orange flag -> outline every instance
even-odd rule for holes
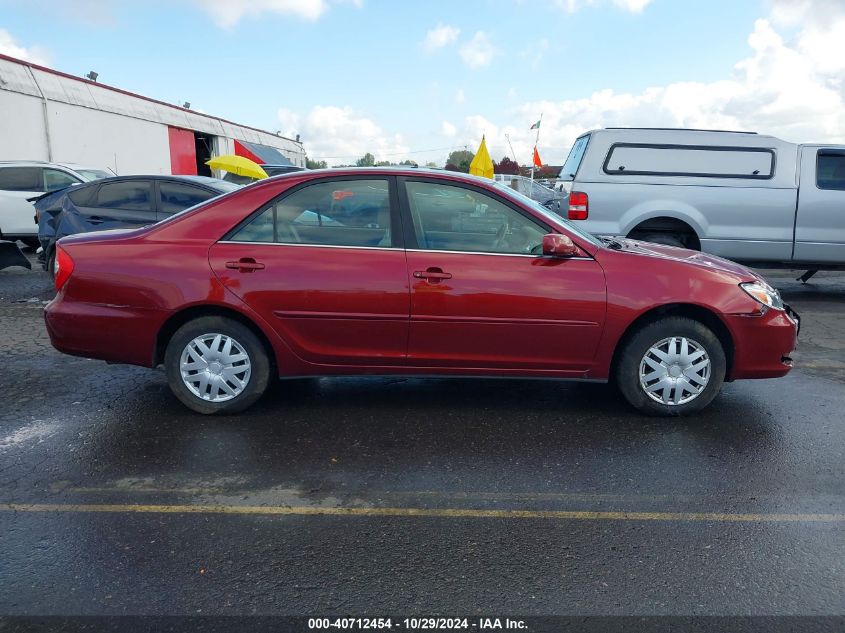
[[[535,145],[533,156],[533,162],[534,166],[538,167],[538,168],[543,166],[542,162],[537,149]]]

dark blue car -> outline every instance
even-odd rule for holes
[[[55,244],[62,237],[79,233],[122,228],[133,228],[151,224],[216,196],[238,189],[239,185],[212,178],[197,176],[127,176],[103,179],[71,187],[44,195],[34,202],[38,224],[38,237],[43,250],[41,260],[45,270],[53,272]]]

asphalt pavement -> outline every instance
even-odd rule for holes
[[[651,419],[635,414],[609,386],[546,381],[367,378],[280,381],[257,406],[239,416],[210,418],[188,412],[169,392],[162,372],[64,356],[50,348],[41,311],[52,295],[49,277],[35,268],[0,270],[0,323],[4,393],[0,407],[0,615],[421,615],[425,614],[532,615],[845,615],[845,273],[821,273],[804,286],[790,270],[765,273],[804,319],[795,370],[783,379],[731,383],[705,412],[691,419]]]

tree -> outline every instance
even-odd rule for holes
[[[370,167],[375,165],[375,158],[371,153],[367,152],[365,155],[356,162],[356,166],[361,167]]]
[[[438,166],[435,162],[431,161],[430,161],[425,164],[425,167],[430,168],[437,168]]]
[[[520,169],[519,164],[506,156],[497,164],[494,164],[494,173],[498,174],[519,175]]]
[[[375,166],[380,166],[378,167],[385,166],[390,166],[392,163],[389,161],[385,160],[383,161],[379,161],[375,163]]]
[[[418,162],[417,164],[414,160],[407,159],[398,164],[402,165],[413,166],[418,166]]]
[[[450,162],[445,165],[445,170],[451,171],[455,171],[455,172],[459,171],[459,168],[455,165]]]
[[[328,166],[326,160],[312,160],[306,157],[306,169],[324,169]]]
[[[470,165],[474,157],[474,153],[467,150],[457,150],[450,153],[447,159],[447,164],[450,164],[456,167],[455,171],[462,171],[460,172],[468,173]]]

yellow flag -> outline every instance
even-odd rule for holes
[[[489,154],[484,136],[483,135],[482,140],[473,160],[470,165],[469,173],[474,175],[493,179],[494,173],[493,163]]]

